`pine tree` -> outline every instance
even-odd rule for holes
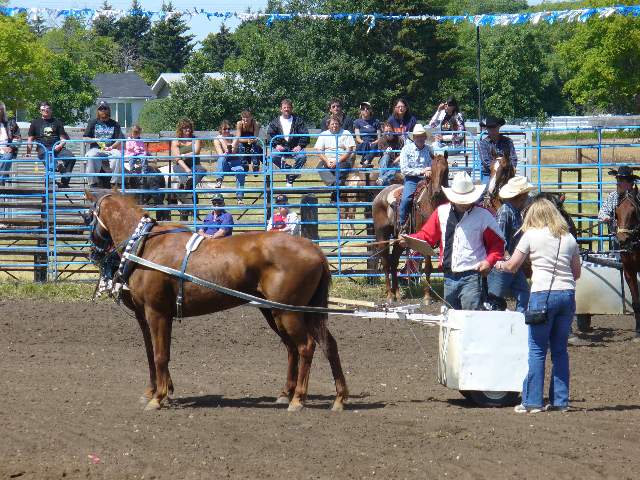
[[[93,29],[95,33],[100,36],[105,36],[115,38],[117,33],[116,23],[115,19],[111,16],[107,14],[103,14],[98,16],[93,22]],[[99,9],[108,11],[112,9],[112,5],[107,1],[109,0],[105,0]]]
[[[138,0],[133,0],[130,9],[130,14],[119,19],[116,23],[117,32],[115,37],[121,47],[121,65],[124,71],[130,68],[138,68],[144,60],[143,55],[146,45],[147,39],[151,26],[151,22],[149,18],[142,13],[142,9]]]
[[[28,22],[31,31],[39,38],[43,36],[49,29],[44,19],[38,14],[36,17]]]
[[[223,70],[224,63],[227,58],[235,56],[239,53],[239,49],[229,29],[223,24],[218,33],[210,33],[202,42],[202,47],[199,51],[204,66],[208,72],[219,72]]]

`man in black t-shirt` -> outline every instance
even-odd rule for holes
[[[45,156],[45,149],[48,151],[53,148],[54,158],[62,161],[56,165],[56,171],[63,174],[72,172],[76,159],[70,150],[66,148],[64,140],[69,140],[69,137],[64,128],[63,123],[52,115],[52,108],[48,102],[41,102],[39,106],[41,117],[33,120],[30,125],[28,132],[28,141],[26,155],[28,158],[31,154],[33,141],[38,142],[36,149],[38,158],[42,160]],[[69,188],[70,177],[62,175],[59,183],[57,183],[59,188]]]
[[[121,184],[122,160],[121,143],[115,140],[124,138],[119,123],[110,117],[111,113],[110,107],[107,102],[101,101],[98,106],[96,113],[97,117],[89,122],[86,128],[83,136],[87,139],[93,140],[90,144],[90,148],[86,153],[87,161],[85,173],[90,174],[87,178],[89,187],[96,187],[98,183],[98,178],[93,174],[100,173],[101,169],[107,173],[112,172],[111,185]],[[108,158],[108,166],[102,162]]]

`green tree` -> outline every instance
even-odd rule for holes
[[[193,47],[192,41],[195,36],[185,33],[190,29],[180,15],[175,13],[171,4],[163,4],[162,10],[165,14],[164,18],[154,23],[149,31],[143,68],[141,74],[148,83],[152,83],[161,72],[180,72],[187,63]]]
[[[131,14],[120,18],[116,23],[116,33],[115,38],[121,47],[120,52],[120,65],[123,70],[131,68],[139,68],[143,62],[143,54],[146,49],[151,23],[150,19],[142,13],[142,8],[138,0],[133,0],[130,8]]]
[[[36,17],[28,21],[31,31],[38,37],[42,37],[49,29],[44,19],[40,15],[36,15]]]
[[[223,24],[219,32],[215,33],[210,33],[202,42],[202,48],[194,53],[189,61],[190,65],[190,69],[205,72],[222,72],[225,60],[230,57],[234,57],[239,53],[239,49],[229,29]]]
[[[3,47],[0,51],[0,71],[4,72],[0,77],[0,97],[7,105],[11,109],[15,111],[19,108],[23,108],[40,97],[47,89],[47,69],[45,60],[48,52],[38,43],[34,34],[30,29],[24,17],[13,18],[0,15],[0,43]]]
[[[113,16],[105,13],[100,15],[93,21],[92,28],[96,35],[101,36],[111,37],[115,39],[117,34],[117,30],[116,21]],[[107,1],[109,0],[104,0],[100,8],[101,10],[108,11],[112,11],[112,5]]]
[[[575,35],[557,47],[565,68],[563,72],[566,82],[563,89],[579,107],[583,112],[598,113],[602,112],[617,113],[640,112],[639,94],[640,88],[640,51],[637,47],[640,43],[640,22],[637,18],[615,16],[611,18],[592,20],[575,27]],[[593,6],[600,6],[601,2],[588,2]],[[628,4],[636,2],[620,2]]]
[[[64,20],[62,27],[50,29],[41,39],[41,44],[54,53],[65,54],[76,64],[84,63],[93,74],[103,72],[115,72],[119,71],[117,60],[119,52],[119,46],[112,38],[97,35],[93,30],[87,28],[81,20],[73,17],[69,17]]]

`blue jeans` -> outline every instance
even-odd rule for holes
[[[449,272],[444,274],[444,299],[454,310],[480,310],[482,302],[481,275],[476,271],[467,271],[465,272]]]
[[[415,176],[406,176],[404,182],[404,187],[401,200],[400,207],[400,223],[402,226],[406,222],[411,206],[414,194],[416,190],[418,182],[421,180],[421,177]]]
[[[363,166],[370,165],[372,164],[373,160],[377,155],[377,145],[372,145],[370,140],[363,140],[363,142],[357,145],[356,153],[361,156],[360,164]]]
[[[529,325],[529,336],[528,373],[523,383],[522,404],[527,407],[534,408],[539,408],[543,406],[543,399],[545,364],[547,349],[551,351],[552,370],[549,391],[549,400],[554,407],[568,407],[569,401],[569,361],[567,345],[571,324],[575,311],[575,290],[551,290],[547,306],[548,321],[544,324],[536,325]],[[532,292],[529,303],[529,309],[534,310],[544,309],[547,294],[545,290],[544,292]]]
[[[253,165],[253,172],[258,172],[261,162],[263,150],[261,145],[257,142],[252,144],[240,143],[238,145],[238,153],[246,156],[242,157],[244,166],[249,164],[249,163]]]
[[[12,161],[15,157],[13,152],[4,153],[0,154],[0,185],[4,185],[5,181],[9,178],[9,174],[12,168]]]
[[[379,177],[381,181],[382,185],[389,185],[394,178],[398,172],[398,165],[394,166],[391,157],[390,153],[386,152],[381,158],[379,164],[380,168],[380,172]]]
[[[237,187],[236,195],[237,199],[242,199],[244,195],[244,187],[246,176],[246,172],[244,168],[244,161],[242,157],[225,155],[221,155],[218,157],[216,171],[218,180],[222,181],[225,172],[232,172],[236,178],[236,189]]]
[[[282,169],[301,169],[306,163],[306,154],[302,152],[294,153],[286,153],[273,150],[271,154],[272,163]],[[287,183],[293,183],[301,174],[288,174],[286,178]],[[294,162],[293,166],[289,165],[285,160],[292,158]]]
[[[488,293],[497,297],[505,299],[510,293],[516,300],[516,311],[523,312],[527,309],[530,293],[530,288],[525,275],[521,269],[514,273],[499,271],[492,269],[488,277]]]

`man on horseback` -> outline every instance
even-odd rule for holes
[[[517,166],[517,157],[513,141],[508,137],[500,133],[500,129],[505,123],[505,119],[490,116],[480,123],[480,128],[487,128],[487,136],[481,139],[478,143],[478,150],[481,163],[481,175],[482,183],[488,183],[491,175],[491,164],[496,156],[507,155],[514,168]]]
[[[522,176],[515,176],[509,180],[507,184],[500,189],[499,194],[504,203],[497,211],[496,220],[505,240],[505,260],[513,254],[522,234],[521,229],[523,218],[523,210],[529,202],[529,193],[536,188]],[[503,271],[492,270],[488,277],[488,287],[489,301],[494,301],[500,310],[506,309],[505,297],[510,293],[516,298],[516,311],[523,312],[527,309],[530,293],[530,288],[525,274],[521,268],[515,273]]]
[[[431,164],[434,154],[431,146],[426,144],[427,132],[422,124],[416,124],[412,132],[412,141],[407,141],[400,152],[400,169],[404,177],[404,186],[399,210],[400,222],[401,226],[405,225],[408,218],[415,191],[419,182],[424,178],[430,178],[431,174]]]
[[[438,207],[418,233],[409,236],[426,242],[433,246],[439,244],[439,262],[444,274],[444,300],[453,309],[480,310],[482,303],[481,275],[486,276],[497,261],[503,258],[504,250],[504,240],[501,235],[500,229],[493,216],[485,208],[475,206],[484,191],[485,185],[475,186],[466,172],[458,172],[454,177],[451,188],[441,187],[449,202]]]
[[[616,190],[610,193],[604,201],[599,211],[598,216],[599,221],[608,225],[609,229],[609,233],[615,241],[615,233],[616,229],[615,222],[615,210],[619,203],[619,199],[626,192],[632,190],[635,183],[640,177],[634,174],[631,167],[624,165],[617,170],[611,169],[608,173],[616,178],[617,183]]]

